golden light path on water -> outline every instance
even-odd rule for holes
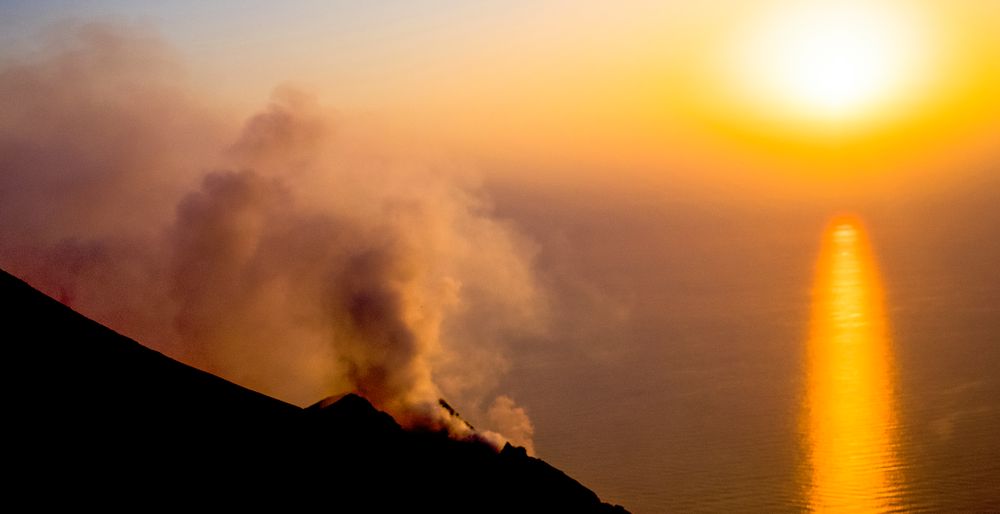
[[[824,234],[814,285],[810,340],[808,346],[806,414],[811,475],[808,503],[813,512],[885,512],[899,507],[899,463],[895,452],[896,424],[893,360],[884,307],[883,291],[872,251],[860,220],[841,216],[831,222]]]

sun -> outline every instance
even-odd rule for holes
[[[737,42],[739,81],[755,99],[796,114],[827,119],[842,119],[862,116],[906,93],[919,71],[922,43],[918,24],[910,12],[892,4],[875,1],[859,2],[831,1],[791,2],[779,5],[750,24],[747,31]]]

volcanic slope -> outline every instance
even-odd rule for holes
[[[602,503],[596,494],[544,461],[527,456],[524,450],[507,445],[499,452],[483,443],[453,440],[439,433],[406,430],[359,395],[349,394],[303,409],[253,391],[171,359],[82,316],[7,273],[0,270],[0,331],[4,351],[7,490],[38,505],[67,504],[133,508],[182,503],[230,508],[272,506],[287,510],[322,509],[337,512],[429,511],[450,512],[626,512],[622,507]]]

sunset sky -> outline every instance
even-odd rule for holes
[[[166,354],[286,401],[305,406],[327,395],[358,389],[401,420],[420,418],[443,396],[475,425],[525,446],[612,498],[648,511],[680,509],[694,497],[728,498],[719,488],[759,469],[791,470],[773,483],[795,484],[795,433],[806,360],[816,267],[840,270],[829,254],[831,219],[849,219],[859,235],[858,262],[877,285],[879,329],[897,334],[871,353],[899,359],[901,390],[932,385],[905,375],[943,354],[976,371],[1000,333],[994,306],[1000,304],[1000,4],[994,0],[753,0],[594,2],[341,1],[12,1],[0,3],[0,266],[82,312]],[[724,451],[755,425],[791,445],[735,458]],[[707,477],[663,492],[659,451],[675,472]],[[970,346],[948,354],[950,340],[924,328],[941,323]],[[895,383],[885,362],[873,375],[880,383]],[[694,433],[722,451],[700,451]]]
[[[398,137],[450,153],[577,174],[612,169],[652,180],[745,181],[761,186],[825,188],[821,178],[849,178],[852,189],[884,176],[906,175],[905,181],[953,177],[956,162],[972,169],[996,139],[1000,53],[997,31],[1000,7],[988,0],[843,2],[744,1],[684,2],[632,2],[625,6],[593,2],[441,2],[211,2],[12,2],[4,6],[4,45],[7,51],[37,44],[36,34],[66,19],[120,23],[174,46],[186,75],[198,90],[234,110],[259,105],[276,85],[289,83],[318,96],[322,103],[348,115],[369,117],[400,131]],[[837,95],[847,95],[845,105],[837,106]]]

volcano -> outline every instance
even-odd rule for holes
[[[171,359],[82,316],[8,273],[0,271],[0,331],[4,336],[6,490],[32,505],[102,506],[146,510],[167,504],[223,508],[268,508],[344,512],[626,512],[624,508],[602,503],[596,494],[552,466],[509,444],[499,451],[481,442],[452,440],[442,433],[406,430],[358,394],[329,398],[305,409],[274,399]]]

